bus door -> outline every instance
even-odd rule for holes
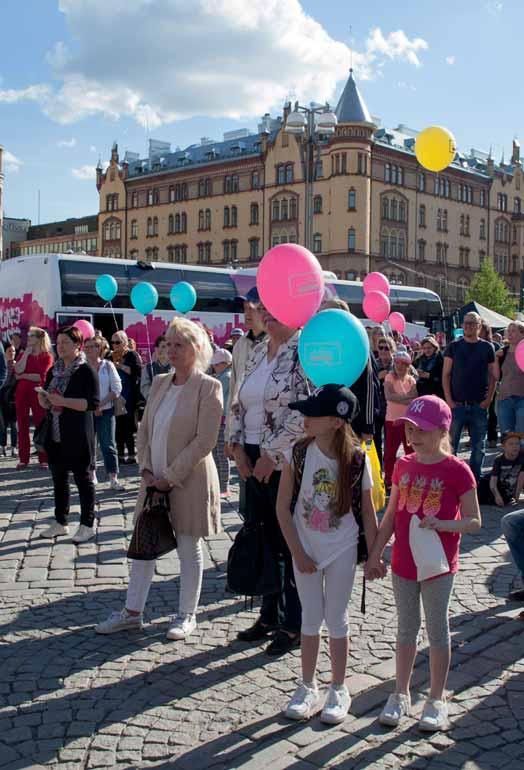
[[[124,330],[124,318],[123,313],[115,312],[113,317],[113,313],[94,313],[92,317],[94,319],[90,322],[93,324],[94,328],[101,331],[104,338],[110,341],[113,334],[118,330]]]

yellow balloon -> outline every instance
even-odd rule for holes
[[[415,154],[420,165],[430,171],[439,172],[445,169],[453,161],[456,151],[456,144],[454,136],[448,129],[438,126],[432,126],[423,130],[417,137],[415,145]]]

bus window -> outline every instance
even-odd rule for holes
[[[102,307],[107,304],[96,292],[96,280],[103,272],[103,267],[99,261],[76,261],[63,259],[58,262],[61,282],[62,307],[74,306],[83,307]],[[118,283],[118,295],[112,300],[113,307],[122,308],[129,307],[129,291],[125,265],[113,264],[109,267],[111,273]]]
[[[347,303],[351,312],[359,317],[363,317],[362,305],[363,293],[361,285],[356,285],[340,283],[334,284],[338,297]]]
[[[215,312],[234,313],[238,311],[235,299],[238,293],[230,275],[226,273],[220,273],[200,271],[184,269],[184,280],[192,284],[197,294],[197,301],[194,310],[197,312]]]
[[[157,310],[173,310],[170,300],[170,293],[173,285],[179,281],[183,280],[183,273],[182,269],[173,267],[156,267],[151,270],[144,270],[135,265],[129,265],[128,270],[130,289],[139,282],[148,282],[154,285],[158,292],[159,296]]]

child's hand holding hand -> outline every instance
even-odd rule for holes
[[[299,572],[306,574],[314,574],[317,570],[317,566],[315,562],[306,554],[304,550],[302,550],[293,556],[294,560]]]
[[[434,530],[438,530],[440,525],[439,519],[435,516],[424,516],[420,522],[419,526],[422,528],[426,528]]]
[[[376,558],[369,559],[364,566],[364,570],[365,578],[371,581],[375,579],[379,579],[384,578],[387,574],[387,567],[383,560]]]

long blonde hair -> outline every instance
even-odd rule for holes
[[[38,340],[39,349],[39,353],[44,353],[52,354],[52,348],[51,341],[49,336],[45,330],[35,326],[29,326],[29,332],[34,333]]]
[[[353,456],[356,450],[360,449],[358,439],[350,424],[346,422],[344,422],[336,431],[333,444],[338,466],[335,497],[332,506],[333,513],[338,517],[342,517],[350,511],[352,506],[353,482],[351,478],[351,469]]]

